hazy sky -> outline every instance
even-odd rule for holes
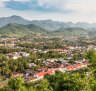
[[[0,17],[4,17],[14,15],[18,15],[24,17],[25,19],[34,20],[38,19],[39,20],[43,20],[50,19],[60,21],[66,21],[64,22],[68,21],[77,22],[81,21],[86,22],[96,22],[96,0],[0,0]]]

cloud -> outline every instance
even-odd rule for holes
[[[24,2],[30,2],[32,0],[10,0],[13,1]]]
[[[43,6],[47,5],[45,6],[53,6],[59,8],[64,7],[65,3],[66,5],[67,0],[38,0],[39,5]]]
[[[10,2],[14,1],[19,2],[30,2],[32,0],[0,0],[0,7],[5,7],[5,5],[6,7],[5,2]]]
[[[4,5],[1,1],[0,3],[0,7],[4,7]]]
[[[24,2],[21,2],[21,0],[13,0],[10,1],[9,1],[5,3],[7,9],[8,8],[18,10],[29,10],[41,12],[52,12],[50,13],[55,12],[59,12],[70,13],[75,12],[73,10],[69,9],[68,9],[65,7],[64,6],[66,2],[63,2],[67,0],[54,0],[56,1],[52,0],[23,0],[25,1],[22,0]]]
[[[4,2],[9,1],[11,0],[0,0],[0,7],[5,7],[5,6]]]
[[[38,20],[43,19],[43,20],[46,19],[52,19],[60,21],[72,21],[74,22],[79,21],[83,21],[87,22],[87,21],[91,22],[95,22],[96,16],[96,0],[0,0],[0,16],[5,16],[14,15],[12,14],[23,16],[24,18],[31,19],[40,19]]]

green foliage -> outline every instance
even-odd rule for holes
[[[37,91],[51,91],[49,87],[49,83],[48,83],[47,79],[44,79],[40,81],[36,88],[37,88]]]
[[[56,75],[47,76],[46,79],[49,79],[47,80],[51,83],[50,84],[54,90],[55,91],[81,91],[83,87],[84,84],[82,83],[83,79],[80,79],[80,74],[76,74],[72,75],[72,73],[56,73]]]
[[[90,70],[90,73],[87,69],[88,73],[86,76],[86,72],[83,72],[86,70],[82,70],[79,72],[80,71],[74,72],[72,72],[62,73],[58,71],[57,71],[55,75],[46,75],[45,78],[39,81],[31,83],[28,83],[24,84],[24,79],[23,79],[19,77],[14,79],[12,78],[10,79],[8,85],[9,83],[9,87],[5,88],[1,88],[0,91],[95,91],[96,89],[96,78],[94,74],[96,74],[95,71],[96,73],[96,71]]]
[[[3,61],[7,59],[5,55],[4,54],[0,54],[0,61]]]
[[[11,78],[8,84],[11,89],[16,90],[20,89],[23,85],[24,83],[24,79],[20,77],[15,78],[17,79]]]
[[[96,62],[96,51],[94,50],[90,50],[89,52],[88,50],[86,57],[89,59],[90,63],[95,64]]]

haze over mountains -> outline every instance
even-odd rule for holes
[[[24,25],[33,24],[34,24],[38,26],[42,27],[46,29],[53,30],[63,28],[75,27],[82,28],[96,28],[96,23],[93,23],[91,24],[87,22],[79,22],[75,23],[69,22],[63,22],[48,20],[40,20],[42,21],[36,20],[30,21],[23,18],[19,16],[14,15],[9,17],[4,17],[0,18],[0,27],[4,26],[11,23],[15,23]]]
[[[4,17],[0,18],[0,35],[3,36],[1,35],[6,36],[25,36],[29,34],[39,33],[44,34],[50,32],[54,34],[60,34],[58,35],[62,34],[70,36],[72,35],[72,36],[76,35],[74,36],[78,35],[77,36],[79,35],[80,36],[84,35],[85,36],[89,35],[89,33],[93,35],[95,35],[96,33],[96,23],[91,24],[86,22],[80,22],[76,23],[68,22],[61,22],[49,20],[40,20],[42,21],[36,20],[30,21],[23,18],[19,16],[14,15],[9,17]]]

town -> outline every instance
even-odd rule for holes
[[[96,9],[96,0],[0,0],[0,91],[96,91],[96,18]]]
[[[23,61],[22,60],[26,61],[25,67],[26,66],[28,67],[23,68],[23,71],[21,67],[19,70],[17,66],[17,69],[13,67],[15,70],[11,71],[11,76],[15,78],[16,77],[20,76],[22,77],[28,82],[39,80],[43,78],[47,75],[55,74],[56,71],[59,71],[64,73],[70,71],[75,71],[81,69],[83,69],[89,65],[90,65],[88,59],[85,59],[84,54],[84,52],[86,52],[93,48],[96,49],[95,43],[94,40],[89,39],[84,37],[82,41],[77,40],[79,39],[75,37],[75,41],[72,43],[68,40],[61,39],[57,38],[57,40],[53,38],[41,36],[38,40],[38,37],[33,37],[15,38],[5,38],[7,37],[1,38],[0,43],[0,51],[2,55],[0,59],[3,62],[1,63],[0,64],[2,69],[2,64],[3,66],[4,62],[5,62],[6,65],[6,60],[13,60],[14,63],[15,61],[19,60]],[[4,73],[1,69],[1,74],[6,78],[11,77],[9,76],[10,72],[6,74],[6,72]],[[78,45],[74,43],[76,41],[78,41]],[[16,65],[21,65],[17,63],[16,63]],[[4,56],[5,58],[5,60],[4,61]],[[91,46],[90,44],[91,41]],[[23,63],[22,65],[24,66]],[[93,46],[92,44],[93,42]],[[83,42],[85,43],[82,43]]]

